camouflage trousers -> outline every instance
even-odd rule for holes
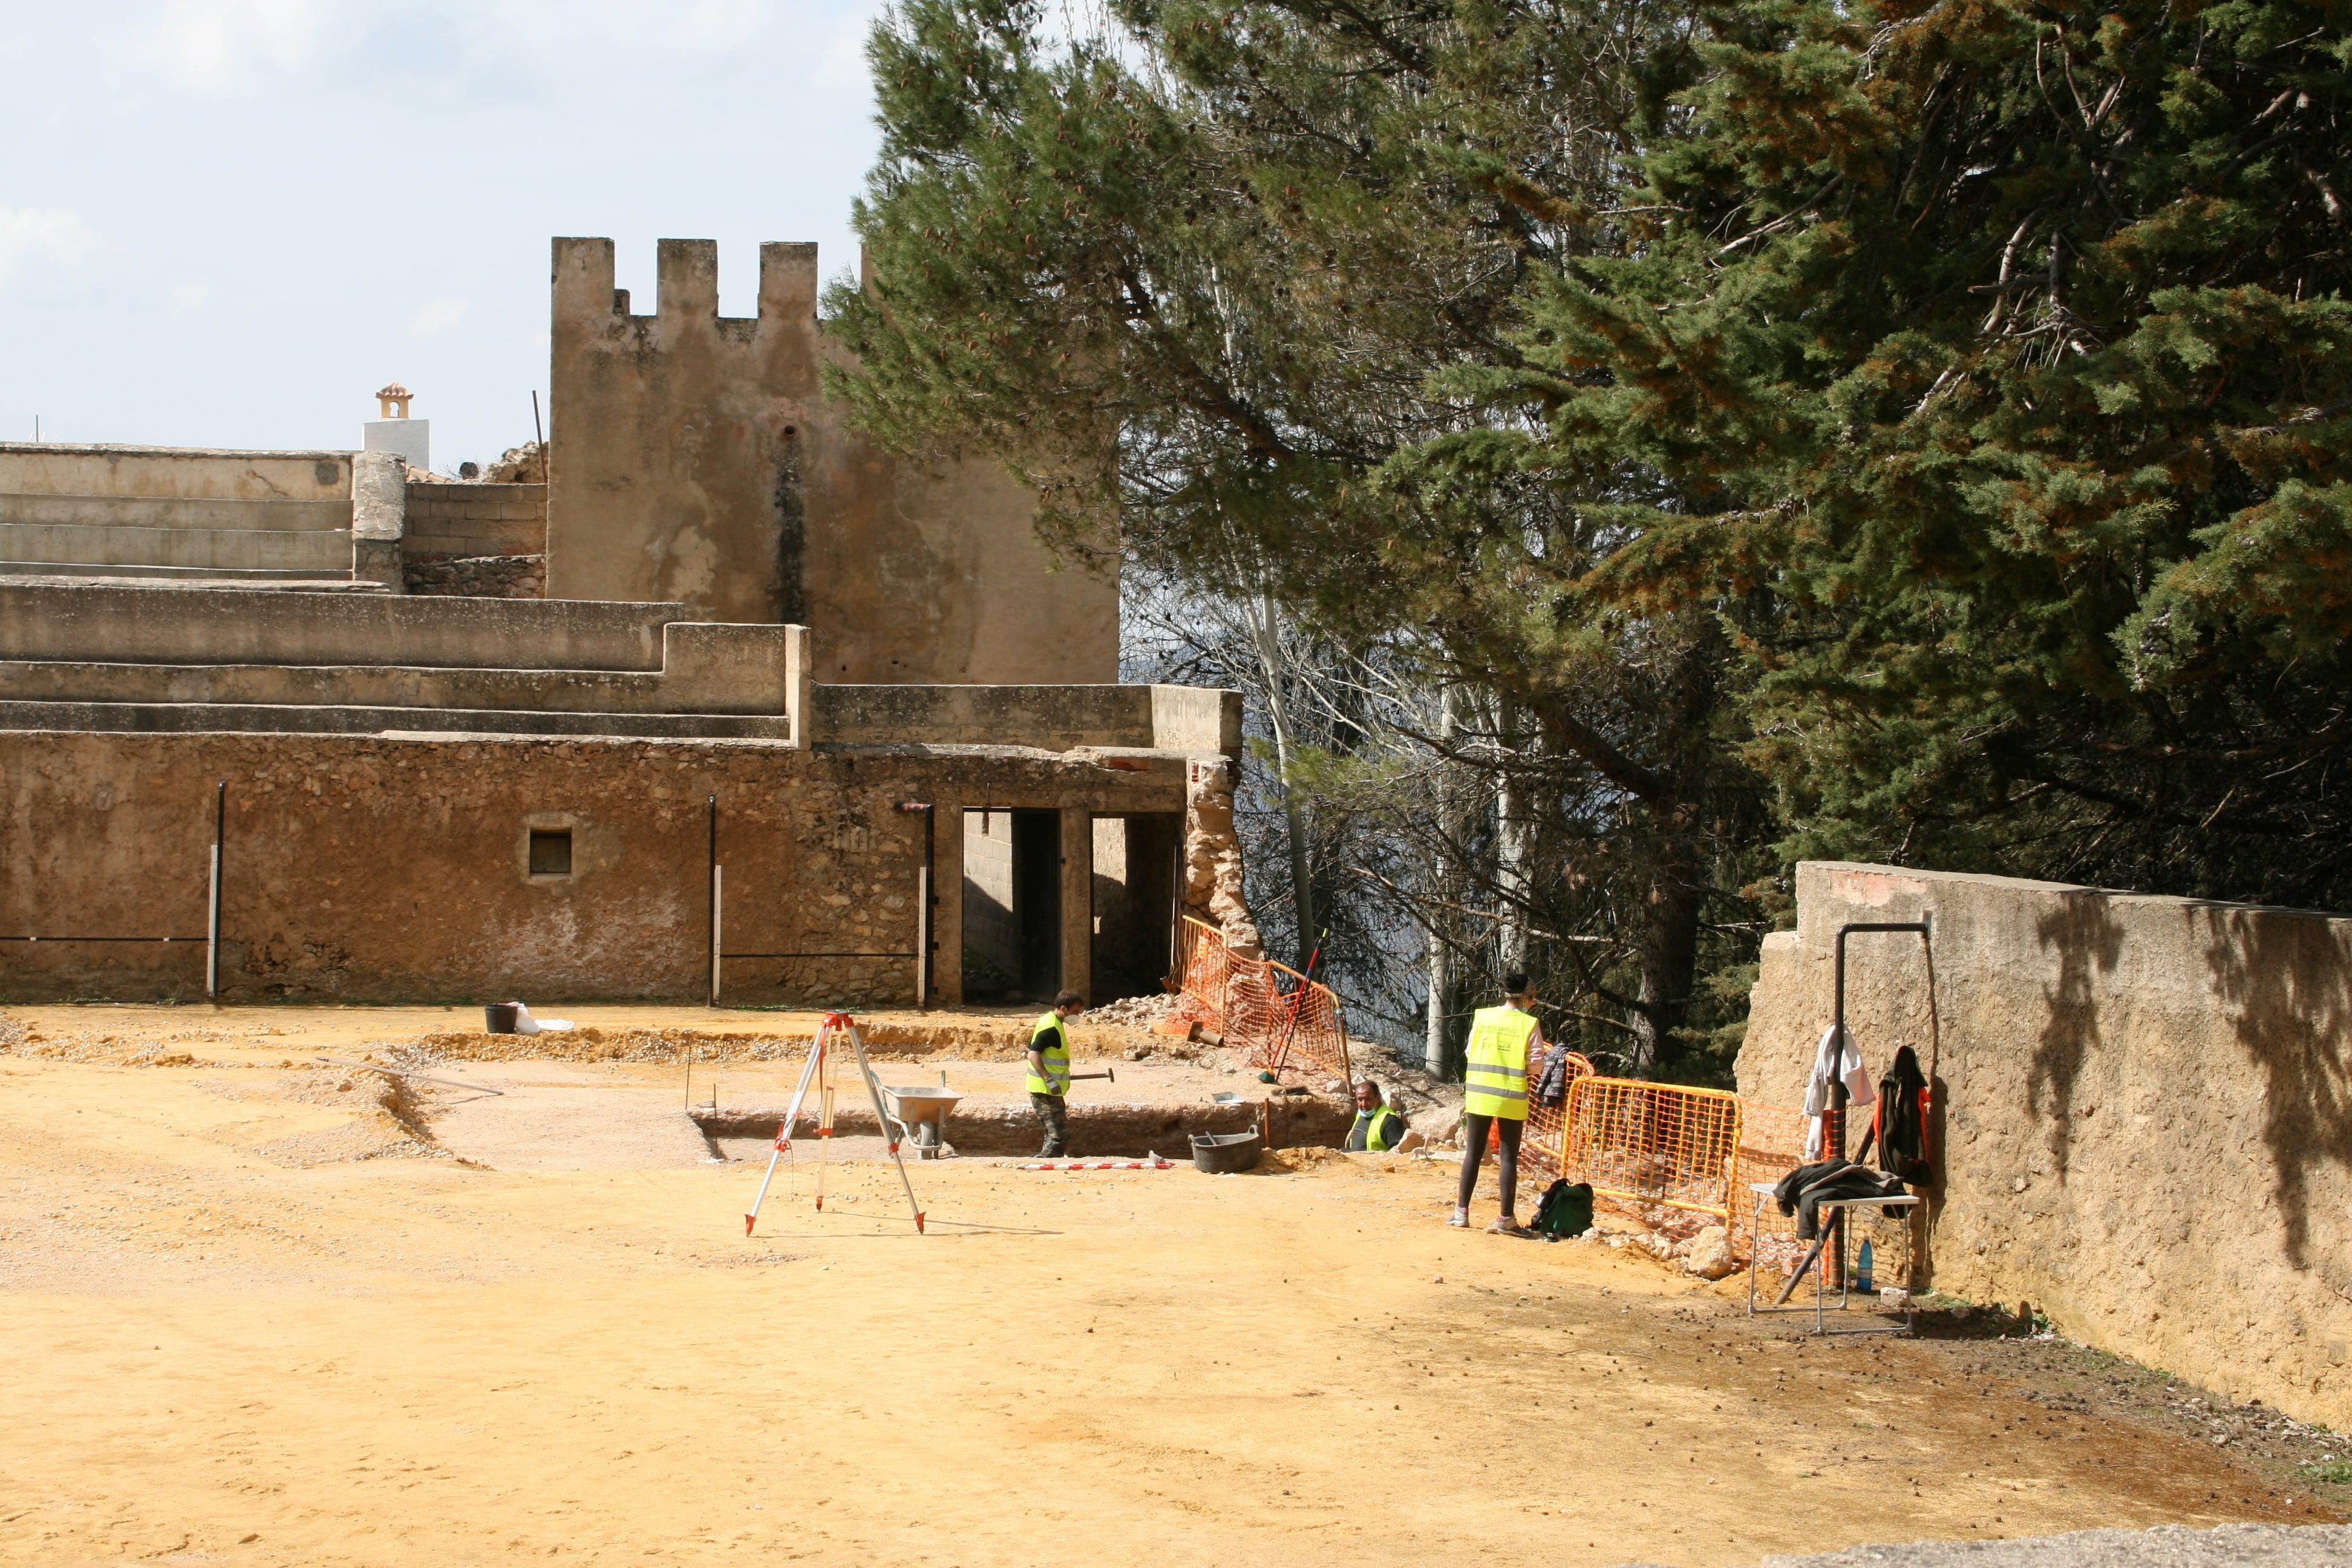
[[[1066,1101],[1064,1096],[1033,1092],[1030,1097],[1043,1125],[1044,1142],[1040,1152],[1040,1158],[1058,1158],[1066,1154],[1068,1146]]]

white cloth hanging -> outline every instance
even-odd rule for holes
[[[1850,1042],[1842,1040],[1837,1025],[1824,1028],[1817,1046],[1816,1059],[1809,1081],[1802,1110],[1807,1119],[1805,1159],[1808,1163],[1821,1159],[1826,1144],[1826,1112],[1832,1082],[1843,1079],[1851,1106],[1874,1105],[1876,1089],[1860,1057]]]

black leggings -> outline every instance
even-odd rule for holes
[[[1501,1191],[1500,1215],[1506,1218],[1515,1216],[1516,1184],[1518,1151],[1525,1124],[1524,1121],[1472,1113],[1464,1119],[1465,1144],[1458,1188],[1457,1207],[1467,1208],[1474,1194],[1491,1126],[1500,1126],[1498,1176]]]

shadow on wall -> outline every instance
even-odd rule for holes
[[[2210,906],[2193,913],[2206,924],[2205,957],[2218,994],[2233,1007],[2237,1040],[2266,1077],[2263,1135],[2273,1169],[2273,1191],[2284,1226],[2288,1258],[2298,1269],[2316,1270],[2336,1292],[2352,1299],[2352,1263],[2314,1255],[2311,1246],[2310,1174],[2328,1163],[2352,1168],[2352,1065],[2347,1058],[2347,1028],[2352,1028],[2352,954],[2338,943],[2335,922]]]
[[[2119,960],[2123,931],[2105,895],[2085,890],[2061,895],[2057,910],[2037,921],[2037,938],[2045,953],[2054,948],[2060,967],[2055,987],[2042,988],[2047,1017],[2032,1060],[2028,1082],[2029,1109],[2046,1121],[2045,1145],[2060,1184],[2065,1184],[2069,1170],[2075,1085],[2092,1049],[2101,1042],[2095,975],[2111,973]]]

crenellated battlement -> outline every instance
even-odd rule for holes
[[[878,448],[824,392],[821,367],[841,357],[818,321],[818,247],[802,242],[761,245],[757,315],[720,315],[718,247],[710,239],[660,239],[652,312],[639,315],[615,280],[614,242],[599,237],[553,239],[545,584],[551,598],[679,601],[698,621],[812,624],[827,641],[825,680],[859,683],[1056,684],[1116,679],[1117,583],[1076,573],[1055,577],[1032,529],[1034,500],[1000,465],[983,458],[924,460]],[[1037,595],[1051,592],[1053,636],[1036,635]]]
[[[614,243],[609,238],[558,237],[552,240],[554,325],[607,328],[621,322],[660,323],[676,331],[698,323],[743,321],[803,329],[814,321],[818,289],[818,246],[808,242],[765,242],[761,246],[758,309],[755,318],[724,318],[719,314],[718,247],[714,240],[663,238],[657,242],[656,307],[651,315],[633,315],[629,291],[616,288]]]

